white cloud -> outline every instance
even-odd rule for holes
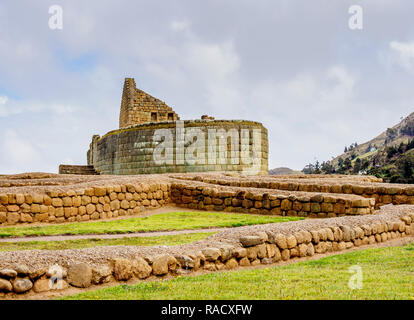
[[[53,103],[30,101],[10,100],[6,97],[0,97],[0,117],[6,117],[18,114],[27,113],[37,113],[46,112],[54,114],[62,115],[74,112],[77,108],[73,106],[59,103]]]
[[[0,144],[2,152],[0,153],[1,173],[14,173],[22,167],[28,167],[32,166],[38,162],[40,158],[39,151],[36,146],[32,144],[27,140],[20,136],[15,130],[9,129],[3,135],[0,140]]]
[[[390,47],[396,55],[395,60],[395,62],[399,64],[400,66],[409,71],[413,71],[414,67],[414,42],[403,42],[393,41],[391,42],[390,43]]]
[[[191,24],[189,21],[181,21],[175,20],[170,22],[170,28],[174,31],[189,31]]]
[[[320,0],[309,2],[294,0],[278,2],[265,1],[259,5],[233,0],[229,0],[225,7],[214,2],[167,2],[162,0],[129,2],[125,0],[114,2],[72,0],[64,4],[64,29],[55,32],[48,28],[48,5],[28,0],[4,2],[0,7],[0,58],[0,85],[9,98],[0,100],[0,150],[6,142],[5,131],[10,130],[17,136],[9,135],[12,141],[25,141],[26,158],[35,148],[38,152],[33,161],[13,165],[5,156],[0,156],[0,168],[18,171],[45,170],[56,171],[58,164],[70,159],[75,163],[85,163],[85,153],[93,133],[102,134],[117,127],[123,77],[134,77],[139,87],[170,104],[183,119],[197,118],[204,113],[220,118],[261,120],[269,130],[271,155],[270,166],[283,165],[299,169],[316,157],[323,161],[342,151],[345,145],[373,137],[412,111],[414,98],[410,77],[414,69],[413,34],[410,28],[414,3],[398,0],[391,4],[370,0],[363,6],[370,15],[369,27],[361,34],[350,32],[347,27],[347,4]],[[375,58],[385,42],[388,65]],[[410,72],[401,72],[396,68],[386,67],[398,65]],[[392,41],[397,36],[406,42]]]

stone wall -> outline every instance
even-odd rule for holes
[[[291,222],[289,228],[280,228],[280,224],[273,224],[260,227],[260,231],[255,231],[257,227],[244,227],[247,233],[239,236],[237,243],[229,241],[225,232],[208,238],[213,245],[206,244],[197,251],[191,250],[187,252],[183,246],[180,254],[174,253],[174,247],[165,247],[165,254],[129,257],[117,257],[109,258],[109,263],[99,265],[76,261],[76,256],[64,267],[57,265],[51,265],[43,268],[31,269],[25,265],[17,264],[10,267],[0,269],[0,290],[7,298],[17,294],[63,290],[70,287],[85,288],[106,283],[122,283],[131,279],[155,279],[169,275],[174,276],[191,274],[197,271],[212,272],[250,266],[267,265],[289,260],[320,255],[325,253],[345,251],[352,248],[367,245],[373,245],[394,239],[414,235],[414,213],[410,209],[406,213],[382,215],[378,217],[366,216],[359,220],[348,217],[327,220],[325,226],[317,222],[321,220],[302,221]],[[58,281],[51,280],[57,277]]]
[[[82,189],[66,191],[48,191],[44,194],[0,194],[0,225],[14,225],[20,223],[29,223],[40,222],[57,223],[94,220],[101,219],[138,214],[144,210],[154,208],[158,208],[169,202],[170,188],[169,184],[165,183],[157,183],[149,184],[138,183],[132,184],[108,186],[99,186]]]
[[[199,154],[193,153],[205,160],[192,163],[187,161],[187,154],[177,153],[177,146],[183,145],[184,153],[188,151],[190,146],[194,141],[188,141],[179,134],[177,136],[177,122],[167,122],[136,125],[110,132],[101,138],[94,137],[88,155],[88,164],[93,165],[96,171],[102,174],[131,175],[138,174],[182,172],[232,171],[239,172],[249,172],[253,170],[255,174],[267,174],[268,166],[268,144],[267,129],[257,122],[236,120],[194,120],[181,122],[187,133],[198,128],[205,136],[203,151]],[[208,132],[212,130],[216,132],[224,129],[224,133],[235,132],[239,135],[238,147],[239,153],[231,153],[231,140],[224,137],[225,145],[219,146],[220,139],[216,140],[214,161],[209,161],[208,142]],[[171,138],[172,146],[165,149],[163,156],[172,155],[172,163],[156,163],[153,154],[158,144],[165,141],[156,130],[169,130],[172,134]],[[257,164],[257,168],[249,164],[250,158],[243,158],[241,132],[250,132],[249,150],[257,151],[257,155],[252,160]],[[253,138],[253,130],[261,131],[257,138]],[[154,141],[154,137],[160,140]]]
[[[375,183],[369,183],[354,181],[350,177],[350,181],[342,181],[337,179],[332,181],[327,181],[332,177],[316,181],[308,181],[313,177],[309,176],[305,180],[290,178],[282,179],[275,177],[264,177],[260,179],[222,177],[222,178],[203,176],[188,176],[182,177],[176,176],[176,178],[186,180],[201,181],[205,183],[217,184],[227,186],[234,186],[248,188],[259,188],[297,192],[317,192],[335,194],[352,194],[367,198],[371,198],[375,199],[375,207],[377,210],[380,206],[392,203],[396,205],[403,204],[414,204],[414,186],[401,184]]]
[[[272,190],[251,189],[236,188],[238,187],[229,188],[217,186],[209,186],[204,184],[188,183],[172,183],[171,188],[171,200],[178,206],[193,209],[212,211],[239,212],[246,213],[272,215],[293,216],[320,218],[333,217],[347,215],[360,215],[373,214],[375,203],[375,199],[367,199],[357,196],[325,194],[317,193],[294,193],[272,192]]]
[[[174,110],[162,101],[152,96],[141,90],[136,88],[136,84],[134,78],[126,78],[124,83],[119,120],[119,127],[122,128],[127,127],[131,125],[149,122],[171,121],[175,121],[179,119],[179,116],[174,111]]]
[[[94,175],[98,174],[95,170],[93,166],[86,165],[60,165],[59,168],[59,174],[67,174],[86,175]]]

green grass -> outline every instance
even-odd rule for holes
[[[0,252],[5,251],[28,250],[55,250],[74,249],[78,249],[90,247],[123,245],[128,246],[145,246],[168,245],[179,245],[202,240],[211,235],[215,232],[210,232],[208,233],[201,233],[183,234],[162,236],[144,237],[137,237],[114,239],[89,239],[57,241],[41,241],[19,242],[0,242]]]
[[[362,160],[367,158],[373,155],[379,151],[377,150],[373,151],[367,152],[363,154],[356,157],[356,158],[351,161],[352,163],[356,162],[356,161],[358,158]]]
[[[196,229],[219,227],[234,227],[250,225],[291,221],[303,219],[297,217],[263,216],[247,214],[235,214],[215,212],[171,212],[144,217],[139,217],[124,219],[91,222],[73,223],[43,226],[32,226],[0,227],[0,237],[6,238],[10,237],[33,236],[54,235],[83,234],[116,234],[138,232]]]
[[[142,282],[137,285],[121,285],[82,293],[72,296],[64,297],[64,299],[180,299],[328,299],[414,299],[414,244],[405,246],[371,249],[332,256],[317,260],[276,267],[248,270],[214,273],[197,276],[181,277],[168,280]],[[352,289],[347,286],[352,274],[347,270],[355,265],[361,266],[363,274],[363,289]]]

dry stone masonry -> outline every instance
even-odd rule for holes
[[[94,166],[95,170],[103,174],[129,175],[138,174],[185,172],[232,171],[239,172],[250,171],[253,166],[252,162],[258,164],[256,174],[266,174],[268,169],[268,145],[267,130],[259,122],[236,120],[189,120],[183,122],[183,126],[186,130],[197,129],[203,135],[204,141],[200,152],[196,152],[197,162],[187,161],[190,144],[184,135],[177,134],[177,122],[170,122],[150,123],[134,125],[130,127],[110,132],[101,138],[94,138],[89,151],[89,164]],[[152,141],[158,130],[171,130],[171,144],[165,148],[165,153],[171,155],[171,162],[158,164],[154,158],[154,152],[159,143]],[[249,149],[259,148],[258,155],[251,159],[243,157],[241,136],[245,129],[250,134]],[[238,152],[231,152],[231,142],[226,140],[224,145],[220,147],[221,130],[226,134],[232,131],[236,133],[238,139],[236,147]],[[209,153],[209,135],[212,131],[216,133],[214,144],[216,149],[214,153]],[[260,135],[257,142],[253,142],[253,131],[257,129]],[[183,144],[182,152],[176,148],[179,144]]]
[[[260,123],[252,121],[238,120],[216,120],[212,116],[203,115],[200,120],[191,120],[181,121],[173,109],[160,100],[153,97],[136,87],[134,79],[126,78],[124,84],[119,121],[119,129],[111,131],[103,136],[93,135],[87,155],[88,165],[93,167],[96,172],[100,174],[131,175],[136,174],[225,171],[246,172],[256,175],[268,174],[268,138],[267,129]],[[80,168],[61,166],[60,174],[84,174]],[[169,159],[161,162],[154,156],[159,147],[165,145],[163,156]]]
[[[206,175],[188,175],[181,177],[176,175],[176,178],[187,180],[199,181],[212,184],[217,184],[225,186],[232,186],[246,188],[259,188],[295,192],[312,192],[336,194],[351,194],[360,196],[366,198],[371,198],[375,199],[375,207],[377,210],[380,206],[390,204],[414,204],[414,186],[402,184],[385,184],[378,178],[370,176],[334,176],[330,175],[320,176],[313,175],[305,176],[273,176],[261,177],[260,179],[248,177],[239,177],[223,176],[219,177],[212,175],[204,174]]]
[[[286,178],[268,177],[253,178],[236,174],[205,173],[189,174],[163,174],[126,176],[94,175],[88,176],[43,174],[42,173],[0,177],[0,226],[28,223],[59,223],[103,219],[129,215],[138,215],[145,210],[159,208],[168,204],[191,209],[259,214],[321,218],[349,215],[363,215],[372,214],[383,204],[414,204],[414,187],[407,185],[396,185],[377,182],[369,182],[367,177],[353,178],[326,178],[306,179],[291,177]]]
[[[257,214],[310,217],[315,218],[322,218],[349,215],[365,215],[374,213],[376,197],[368,198],[358,194],[279,190],[272,187],[281,185],[283,180],[265,184],[265,177],[251,181],[249,177],[223,175],[200,174],[171,174],[120,176],[101,175],[95,176],[59,175],[40,174],[36,176],[7,176],[0,179],[0,226],[28,223],[57,223],[96,220],[131,215],[138,215],[145,210],[159,208],[168,204],[193,209],[212,211],[239,212]],[[384,184],[385,191],[390,185]],[[408,203],[412,197],[407,197]]]
[[[83,288],[111,282],[123,282],[132,279],[154,279],[166,276],[186,275],[201,270],[209,272],[259,265],[265,265],[332,252],[338,252],[357,247],[376,244],[399,238],[410,237],[414,234],[414,208],[410,206],[392,206],[382,209],[377,215],[359,216],[348,216],[323,220],[319,219],[296,221],[285,223],[235,228],[212,236],[198,243],[197,247],[185,245],[172,247],[165,247],[155,254],[136,247],[120,247],[117,251],[101,248],[105,257],[105,262],[95,261],[87,254],[88,259],[79,259],[80,253],[91,249],[80,249],[72,250],[73,256],[69,261],[65,256],[68,250],[62,251],[41,251],[26,264],[22,264],[24,252],[0,252],[0,296],[9,297],[18,294],[63,290],[72,287]],[[59,278],[55,272],[60,269]]]
[[[179,116],[175,113],[173,109],[160,100],[137,88],[134,78],[126,78],[124,84],[121,104],[121,108],[119,122],[119,127],[122,128],[127,127],[131,125],[150,122],[172,121],[179,120]]]

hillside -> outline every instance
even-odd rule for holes
[[[321,163],[310,164],[303,169],[303,173],[328,173],[351,174],[371,174],[380,177],[389,182],[410,183],[414,183],[414,113],[412,113],[399,123],[391,128],[389,128],[373,139],[357,146],[356,142],[345,148],[344,153],[330,161]]]
[[[301,172],[300,171],[296,171],[286,167],[279,167],[269,170],[268,173],[270,175],[286,175],[301,174]]]
[[[337,165],[339,158],[345,159],[354,156],[353,158],[357,157],[364,158],[368,158],[374,155],[376,151],[384,149],[386,147],[392,147],[390,146],[398,147],[402,143],[408,143],[414,136],[414,112],[413,112],[399,123],[393,127],[389,128],[373,139],[350,149],[339,156],[333,159],[331,162],[332,165]]]

